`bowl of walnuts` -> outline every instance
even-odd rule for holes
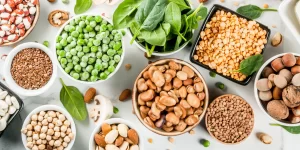
[[[133,90],[133,107],[136,115],[143,125],[153,132],[165,136],[174,136],[182,134],[191,130],[198,125],[204,116],[208,105],[209,98],[207,86],[201,74],[190,64],[184,61],[176,59],[163,59],[148,65],[138,76],[135,82]]]

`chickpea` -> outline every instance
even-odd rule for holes
[[[73,133],[69,133],[69,135],[68,135],[72,141],[73,137],[74,139],[74,134]]]
[[[68,145],[68,143],[64,142],[63,141],[63,145],[62,143],[63,147],[67,147]]]
[[[34,144],[32,142],[28,142],[26,145],[26,147],[30,148],[31,150],[33,148]]]
[[[45,133],[41,133],[40,135],[40,139],[42,139],[42,140],[46,138],[46,134]]]
[[[61,120],[57,120],[56,125],[56,126],[60,126],[59,127],[63,125],[61,124],[63,124]]]
[[[46,133],[48,129],[48,127],[47,126],[43,126],[41,129],[41,133]]]
[[[58,147],[57,150],[63,150],[64,148],[62,145]]]
[[[71,140],[69,136],[67,136],[64,138],[64,142],[65,142],[69,143]]]
[[[54,130],[52,129],[48,129],[47,134],[47,135],[51,135],[51,137],[54,133]]]
[[[31,137],[32,135],[32,131],[28,131],[26,135],[27,137]]]
[[[31,124],[28,124],[26,127],[27,130],[30,131],[34,128],[33,127]]]
[[[60,137],[60,132],[55,132],[54,135],[56,137]]]
[[[45,111],[42,111],[38,114],[41,116],[45,116],[46,112],[45,114]]]
[[[68,128],[66,132],[68,134],[70,134],[72,132],[71,128]]]
[[[46,114],[44,115],[44,119],[48,118],[49,116],[50,115]]]
[[[35,113],[34,115],[31,116],[31,120],[36,121],[37,121],[38,117]]]
[[[51,117],[47,117],[47,120],[49,123],[52,122],[53,118]]]
[[[38,145],[42,144],[42,140],[40,139],[39,138],[36,142],[37,146]]]
[[[57,126],[55,126],[54,129],[55,132],[59,132],[60,130],[61,129]]]
[[[70,121],[66,120],[65,119],[64,124],[65,126],[69,127],[70,125]]]
[[[62,120],[62,122],[66,120],[65,116],[62,114],[61,113],[58,117],[61,122]]]
[[[32,137],[27,137],[27,142],[32,142],[33,141]]]
[[[42,140],[42,144],[47,144],[47,140]]]
[[[38,150],[38,146],[34,145],[32,148],[32,150]]]
[[[45,149],[45,145],[43,144],[42,144],[38,146],[39,150],[44,150]]]
[[[37,134],[33,134],[33,138],[34,140],[38,140],[39,139],[39,135]]]
[[[47,134],[46,139],[47,141],[51,141],[52,140],[52,136],[48,135]]]
[[[49,123],[48,126],[49,129],[53,129],[54,128],[54,124],[53,123]]]
[[[56,113],[54,111],[50,111],[49,110],[48,115],[53,118],[56,117]]]
[[[54,142],[56,142],[54,140],[50,140],[49,143],[50,146],[54,146]]]
[[[34,127],[35,132],[40,132],[41,130],[41,126],[38,125]]]
[[[60,135],[60,137],[64,138],[66,135],[66,133],[65,132],[61,132]]]
[[[58,147],[61,146],[61,141],[57,140],[54,142],[54,146]]]
[[[44,126],[48,125],[48,120],[46,119],[45,118],[42,122],[43,127]]]

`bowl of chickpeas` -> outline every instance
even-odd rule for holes
[[[76,127],[74,122],[70,114],[64,109],[58,106],[52,105],[44,105],[39,107],[38,107],[31,112],[29,114],[26,118],[23,124],[21,131],[21,136],[23,144],[26,150],[52,149],[63,150],[70,150],[74,143],[76,135]]]
[[[76,16],[69,20],[62,26],[57,35],[55,43],[56,47],[56,53],[58,65],[63,74],[70,78],[71,80],[85,84],[95,84],[100,83],[107,80],[111,77],[117,72],[121,65],[123,61],[124,57],[124,50],[123,35],[126,33],[119,30],[115,30],[111,22],[106,18],[99,15],[85,15]]]

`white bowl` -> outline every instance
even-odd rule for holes
[[[117,124],[122,123],[126,125],[130,128],[135,130],[138,134],[139,138],[139,145],[138,143],[140,150],[144,150],[144,139],[140,131],[136,127],[133,123],[123,119],[119,118],[112,118],[110,119],[109,119],[99,123],[96,127],[92,133],[90,137],[89,144],[89,150],[96,150],[96,144],[94,140],[94,135],[100,132],[101,131],[101,127],[103,123],[112,124]]]
[[[290,30],[296,39],[299,44],[300,42],[300,23],[297,18],[296,16],[295,9],[296,3],[300,0],[286,0],[282,1],[278,9],[279,14],[283,22],[284,22],[288,29],[290,29]]]
[[[122,45],[123,53],[122,51],[121,59],[114,71],[110,74],[109,75],[105,80],[97,80],[96,82],[92,82],[77,80],[72,77],[67,73],[64,70],[60,64],[59,60],[58,62],[56,47],[55,50],[55,60],[57,63],[58,67],[61,71],[67,77],[71,80],[75,82],[81,83],[87,85],[92,85],[96,84],[101,83],[109,79],[110,78],[118,71],[122,64],[125,56],[125,50],[124,37],[126,36],[123,36],[121,41]],[[70,23],[70,21],[71,21],[82,16],[99,16],[103,18],[105,20],[111,24],[112,24],[112,21],[107,18],[100,15],[92,14],[82,14],[73,17],[63,24],[61,28],[59,30],[56,36],[54,43],[55,46],[56,44],[56,40],[57,38],[61,33],[66,25]]]
[[[51,51],[45,46],[41,44],[33,42],[29,42],[27,43],[26,43],[19,45],[12,50],[8,55],[5,60],[4,68],[3,73],[5,79],[7,84],[11,90],[12,89],[15,93],[25,96],[36,96],[41,94],[47,91],[53,84],[56,78],[57,74],[57,66],[55,62],[55,57]],[[16,83],[12,77],[10,70],[11,70],[11,66],[13,59],[17,53],[18,53],[24,49],[26,48],[37,48],[43,51],[49,56],[52,63],[52,69],[53,67],[52,75],[47,84],[42,87],[42,88],[35,90],[31,90],[25,89],[20,86]]]
[[[288,122],[289,121],[280,121],[275,119],[271,116],[268,114],[267,110],[262,104],[262,102],[258,96],[258,90],[256,86],[257,81],[261,78],[261,75],[263,70],[266,66],[270,65],[271,62],[275,59],[281,57],[286,54],[288,53],[283,53],[281,54],[276,55],[269,59],[263,64],[259,70],[256,75],[254,88],[254,94],[256,101],[259,106],[259,107],[264,113],[266,115],[275,122],[282,125],[287,126],[299,126],[300,124],[300,123],[293,124]],[[300,56],[300,54],[292,53],[290,54],[294,54],[296,56]]]
[[[41,111],[46,111],[50,110],[57,111],[61,113],[66,116],[66,119],[70,121],[71,125],[71,129],[73,134],[74,134],[74,139],[70,141],[70,142],[66,148],[64,149],[66,150],[70,150],[72,147],[76,138],[76,127],[73,119],[69,113],[64,109],[58,106],[52,105],[44,105],[39,107],[38,107],[29,113],[29,114],[24,121],[23,124],[22,128],[26,128],[27,124],[29,124],[30,119],[31,121],[31,116],[40,112]],[[26,135],[22,133],[21,132],[21,136],[23,144],[26,150],[30,150],[30,149],[26,147],[27,140],[26,139]]]

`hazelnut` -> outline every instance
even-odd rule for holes
[[[287,53],[289,54],[285,54],[282,58],[282,64],[283,62],[284,66],[288,67],[292,67],[296,64],[296,60],[297,61],[295,56],[293,54]]]
[[[288,83],[292,80],[293,76],[291,72],[292,71],[290,71],[287,69],[282,69],[279,73],[279,75],[285,77]]]
[[[282,100],[274,100],[270,101],[267,105],[267,110],[270,115],[274,118],[278,120],[286,119],[289,115],[289,110],[287,106],[286,106]]]
[[[259,91],[259,98],[263,101],[268,101],[272,99],[272,92],[270,91]]]
[[[260,91],[268,91],[272,88],[272,84],[268,79],[264,78],[259,80],[258,80],[256,84],[257,89]]]
[[[265,67],[262,72],[262,77],[264,78],[268,78],[270,74],[273,74],[274,72],[274,70],[270,67]]]
[[[296,74],[292,79],[292,84],[296,86],[300,86],[300,73]]]
[[[291,73],[294,75],[298,73],[300,73],[300,66],[295,66],[291,68]]]
[[[277,58],[271,62],[271,66],[273,69],[273,70],[277,72],[283,69],[284,67],[284,65],[281,58]]]
[[[276,86],[273,90],[273,99],[278,100],[282,99],[282,89],[281,89],[277,87]]]
[[[296,64],[299,65],[300,65],[300,57],[295,58],[297,59]]]
[[[285,77],[284,77],[280,75],[275,75],[274,80],[274,84],[278,87],[282,89],[286,87],[288,83]]]

